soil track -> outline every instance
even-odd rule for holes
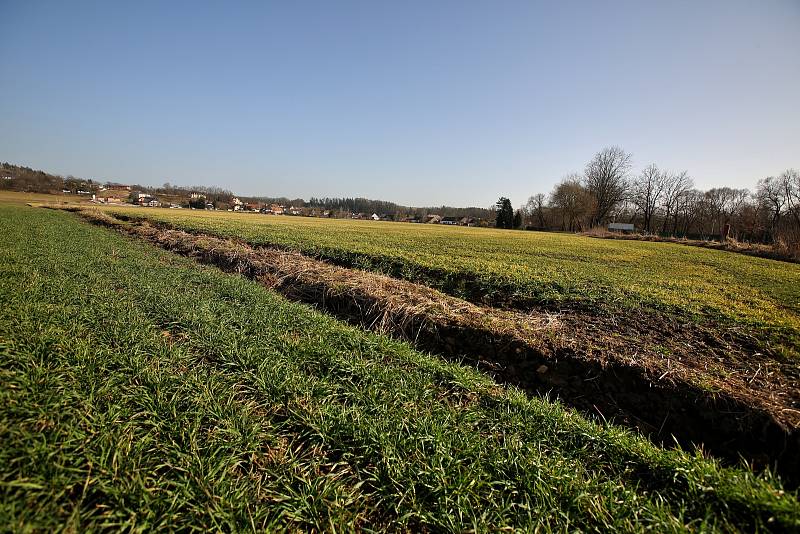
[[[293,252],[270,248],[255,248],[231,240],[157,227],[142,221],[126,222],[97,211],[81,211],[80,215],[92,223],[114,228],[185,256],[252,278],[290,299],[313,304],[346,321],[413,342],[420,349],[475,365],[501,382],[513,384],[532,394],[555,393],[565,403],[593,416],[637,428],[657,442],[671,443],[674,437],[682,446],[700,445],[706,451],[724,459],[737,460],[741,456],[757,466],[773,466],[792,487],[800,483],[800,372],[797,365],[763,354],[743,335],[679,321],[673,317],[645,312],[621,315],[593,314],[584,310],[519,312],[476,305],[425,286],[376,274],[337,266]]]

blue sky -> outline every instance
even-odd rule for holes
[[[534,1],[338,2],[36,2],[0,0],[0,117],[0,159],[60,173],[123,182],[221,185],[241,194],[300,197],[321,196],[367,196],[416,205],[489,205],[502,193],[519,206],[532,193],[547,192],[566,173],[582,170],[587,160],[603,146],[618,144],[633,154],[637,170],[654,161],[664,168],[687,169],[701,188],[724,185],[753,188],[757,179],[800,164],[800,0],[650,2]]]

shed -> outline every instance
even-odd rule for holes
[[[631,232],[635,231],[635,226],[631,223],[622,223],[614,222],[609,224],[608,229],[610,231],[614,231]]]

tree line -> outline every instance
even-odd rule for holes
[[[646,234],[703,239],[733,238],[741,241],[788,244],[797,247],[800,242],[800,172],[791,168],[776,176],[765,177],[758,181],[755,189],[720,187],[703,190],[697,189],[687,170],[674,171],[650,164],[636,174],[632,173],[632,156],[619,147],[608,147],[597,153],[587,164],[583,173],[573,173],[564,177],[549,194],[534,194],[516,213],[516,221],[509,216],[510,203],[501,198],[496,207],[497,227],[571,231],[584,231],[613,222],[633,223],[638,231]]]
[[[450,206],[428,207],[414,207],[401,205],[393,202],[358,197],[354,198],[343,197],[337,198],[324,197],[324,198],[311,197],[309,201],[300,207],[306,207],[323,209],[348,215],[352,213],[373,213],[389,215],[398,220],[408,217],[422,218],[430,214],[436,214],[445,217],[472,217],[484,219],[491,219],[493,215],[493,210],[477,207],[454,207]]]

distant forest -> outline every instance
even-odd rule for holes
[[[393,202],[363,198],[312,198],[307,201],[301,198],[275,197],[260,196],[254,197],[239,196],[242,201],[263,204],[277,204],[299,208],[313,208],[330,211],[332,216],[344,217],[354,213],[388,215],[396,219],[407,217],[423,217],[429,214],[436,214],[445,217],[472,217],[487,220],[494,218],[494,211],[487,208],[442,206],[436,207],[416,207],[404,206]],[[4,162],[0,166],[0,189],[41,193],[58,193],[67,192],[78,195],[79,191],[96,192],[102,185],[108,188],[121,187],[120,183],[79,178],[70,175],[66,177]],[[131,191],[148,193],[155,196],[162,195],[188,198],[191,193],[203,193],[210,202],[221,205],[228,205],[236,194],[232,191],[214,186],[179,186],[166,183],[159,187],[154,187],[137,184],[124,184],[131,187]]]

